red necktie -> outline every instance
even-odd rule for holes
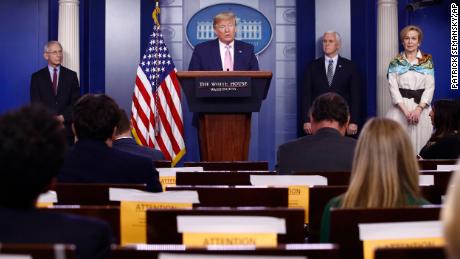
[[[54,95],[57,95],[57,68],[54,68],[53,71],[54,71],[53,74],[52,86]]]

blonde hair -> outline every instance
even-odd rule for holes
[[[416,31],[418,34],[418,42],[421,43],[423,39],[423,33],[420,27],[413,25],[407,25],[409,26],[405,26],[400,32],[400,41],[403,42],[404,38],[409,31]]]
[[[234,13],[232,12],[221,12],[214,16],[213,21],[213,27],[215,28],[218,22],[222,21],[223,20],[234,20],[236,27],[236,17]]]
[[[450,185],[447,194],[441,213],[441,217],[443,224],[443,233],[449,258],[460,258],[460,232],[458,231],[460,228],[460,219],[457,217],[460,213],[460,188],[458,188],[460,185],[460,170],[457,170],[452,177],[449,184]],[[460,166],[460,163],[456,165]]]
[[[416,199],[420,197],[420,192],[418,184],[418,166],[412,144],[407,134],[404,130],[397,122],[383,118],[375,118],[369,120],[365,125],[358,141],[354,156],[350,184],[343,198],[342,208],[389,208],[406,206],[408,197],[412,197]]]

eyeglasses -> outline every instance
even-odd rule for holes
[[[232,29],[236,26],[233,24],[229,24],[227,25],[220,25],[216,27],[220,30],[225,30],[225,28]]]
[[[54,55],[62,55],[63,53],[63,51],[61,50],[58,50],[54,51],[47,51],[47,53]]]

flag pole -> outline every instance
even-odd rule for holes
[[[160,132],[160,119],[158,111],[158,107],[160,100],[157,92],[154,96],[155,100],[154,119],[155,123],[154,124],[154,128],[155,136],[159,136]],[[159,0],[155,0],[155,7],[152,13],[152,19],[153,19],[156,26],[160,29],[160,25],[159,16],[160,13]],[[159,82],[157,77],[155,80],[157,86],[159,87]],[[155,43],[157,49],[159,47],[159,43],[157,42]]]

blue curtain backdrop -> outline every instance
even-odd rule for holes
[[[0,34],[2,38],[0,42],[0,52],[4,60],[0,64],[0,114],[29,102],[29,86],[31,74],[47,64],[42,57],[44,43],[48,40],[57,39],[58,0],[29,0],[25,1],[9,0],[1,0],[0,5]],[[402,0],[398,3],[399,28],[412,23],[419,26],[424,30],[423,50],[433,55],[435,66],[436,87],[434,99],[449,98],[460,98],[460,90],[450,90],[450,1],[441,1],[440,4],[411,12],[407,11],[405,6],[412,1]],[[81,89],[82,93],[103,93],[105,88],[105,1],[80,0],[80,13]],[[351,4],[351,58],[359,67],[363,75],[365,88],[363,91],[365,111],[364,117],[374,116],[376,112],[376,17],[377,1],[353,0]],[[315,1],[307,1],[297,0],[297,76],[298,96],[301,97],[303,81],[302,76],[307,64],[315,58]],[[144,51],[145,40],[152,27],[151,13],[153,1],[141,0],[141,12],[139,16],[141,27],[140,44],[142,44],[139,55]],[[273,136],[265,132],[258,137],[258,154],[266,155],[272,153],[270,140]],[[191,132],[186,139],[192,147],[198,145],[196,132]],[[197,148],[196,151],[188,153],[184,160],[198,160]],[[258,125],[263,128],[271,125]],[[272,116],[270,114],[260,116]]]

